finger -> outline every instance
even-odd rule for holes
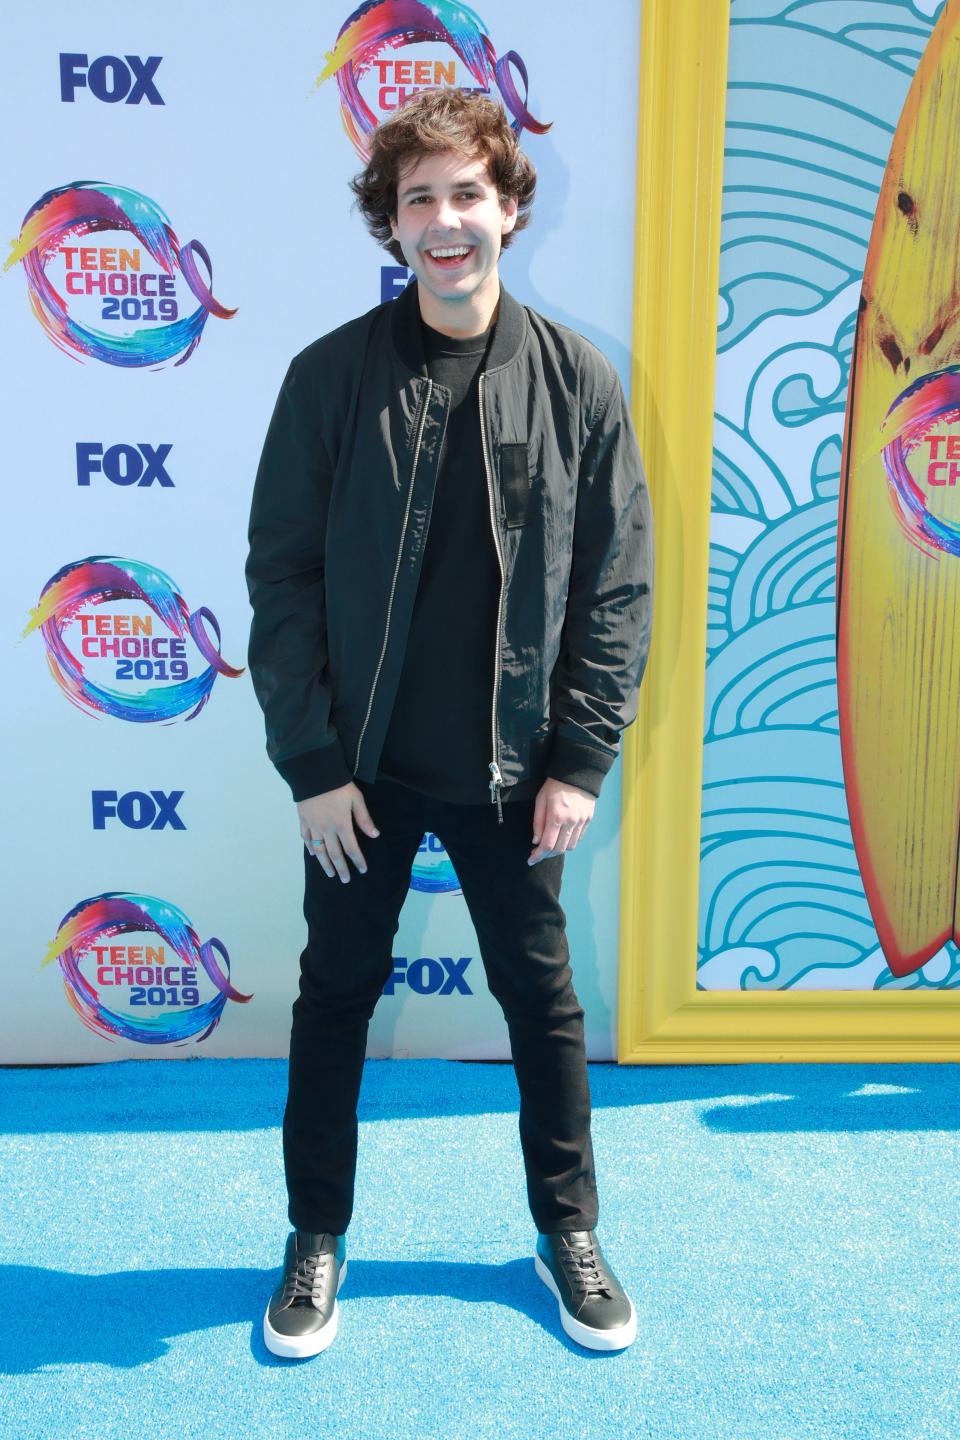
[[[322,843],[314,849],[318,861],[325,874],[329,878],[333,878],[334,874],[334,870],[329,858],[325,845]]]
[[[354,803],[354,815],[365,833],[375,838],[379,836],[379,831],[362,798]]]
[[[314,858],[322,863],[322,856],[318,844],[322,843],[315,838],[306,824],[302,823],[300,829],[301,838],[305,849],[309,857]]]
[[[542,788],[536,798],[533,819],[533,832],[532,839],[535,846],[541,839],[541,834],[546,807],[546,800]]]
[[[338,833],[334,831],[325,837],[327,853],[330,861],[340,879],[344,883],[349,883],[349,869],[340,844]]]
[[[317,860],[324,872],[328,877],[332,877],[333,871],[326,853],[323,840],[315,840],[311,837],[306,840],[305,843],[310,854]]]
[[[539,843],[528,858],[528,864],[536,864],[542,859],[556,853],[560,821],[545,814],[539,838]]]
[[[356,838],[353,827],[349,825],[337,834],[344,852],[353,862],[359,872],[365,874],[367,870],[367,865]]]

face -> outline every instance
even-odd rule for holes
[[[397,189],[397,215],[391,222],[392,234],[417,278],[424,310],[449,317],[499,295],[497,266],[504,236],[514,229],[518,207],[515,197],[502,206],[483,159],[470,159],[452,151],[423,156],[400,176]]]

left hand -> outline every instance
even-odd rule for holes
[[[533,838],[534,848],[528,858],[528,865],[534,865],[544,858],[574,849],[594,812],[597,797],[569,783],[547,778],[536,797],[533,822]]]

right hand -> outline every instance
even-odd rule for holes
[[[363,832],[375,838],[380,835],[367,808],[363,793],[352,780],[347,785],[297,802],[301,836],[308,853],[318,859],[326,875],[332,879],[335,870],[343,883],[349,883],[350,876],[346,856],[352,860],[360,873],[366,874],[367,866],[357,841],[353,826],[354,816]]]

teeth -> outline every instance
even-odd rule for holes
[[[439,249],[433,249],[428,252],[433,258],[443,258],[469,254],[469,247],[463,246]]]

